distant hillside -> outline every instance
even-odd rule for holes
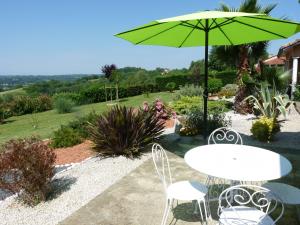
[[[3,91],[19,87],[26,85],[44,81],[54,80],[61,81],[73,81],[87,76],[91,76],[93,74],[72,74],[68,75],[0,75],[0,91],[2,90]]]

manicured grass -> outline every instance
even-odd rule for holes
[[[10,94],[25,94],[25,92],[23,88],[20,88],[11,90],[8,91],[0,92],[0,97],[1,95]]]
[[[60,125],[65,124],[77,117],[82,116],[94,110],[95,112],[100,113],[104,111],[109,109],[110,106],[105,103],[95,103],[97,104],[92,104],[76,107],[72,113],[62,114],[58,114],[55,110],[39,113],[14,117],[8,119],[5,124],[0,125],[0,143],[3,143],[11,139],[27,137],[34,135],[37,135],[44,139],[46,138],[50,138],[53,131],[58,129]],[[131,106],[135,107],[142,106],[144,101],[153,102],[157,98],[161,99],[167,103],[172,101],[172,94],[167,92],[163,92],[159,93],[153,93],[149,94],[149,97],[142,95],[120,100],[120,105]]]

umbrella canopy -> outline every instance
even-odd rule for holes
[[[179,48],[184,47],[188,47],[205,46],[205,71],[204,94],[204,122],[206,125],[207,117],[207,97],[208,61],[208,45],[239,45],[254,42],[271,40],[287,38],[300,31],[300,24],[290,21],[273,18],[264,14],[259,14],[238,12],[204,11],[165,19],[157,20],[150,23],[115,35],[118,37],[126,40],[136,45],[151,45],[175,47]],[[205,132],[205,138],[208,132]]]

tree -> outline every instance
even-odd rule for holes
[[[256,63],[259,59],[267,54],[268,42],[257,42],[243,45],[233,46],[219,46],[212,48],[212,53],[217,55],[219,59],[220,57],[226,63],[232,66],[234,63],[238,70],[238,81],[240,81],[241,75],[245,72],[250,72],[250,65]],[[227,5],[221,2],[220,10],[228,12],[232,12],[233,11],[238,12],[257,13],[261,13],[269,15],[272,10],[276,7],[276,4],[270,4],[264,7],[260,5],[258,0],[244,0],[238,8],[234,8]]]
[[[110,64],[112,65],[104,65],[101,69],[101,70],[105,77],[106,78],[109,80],[113,79],[112,78],[113,73],[117,68],[115,64]]]
[[[200,78],[201,74],[204,74],[204,70],[205,66],[204,64],[204,60],[200,60],[198,61],[192,61],[190,66],[189,70],[192,76],[191,77],[191,78],[193,82],[193,83],[197,83],[197,85],[200,81]]]
[[[225,62],[230,63],[235,63],[238,70],[237,75],[237,82],[240,86],[239,90],[236,96],[234,105],[237,112],[243,113],[247,113],[250,109],[249,105],[242,100],[249,94],[247,89],[242,83],[242,76],[245,74],[251,75],[251,63],[253,64],[258,61],[261,57],[265,56],[267,53],[268,42],[257,42],[248,44],[236,46],[226,46],[214,47],[212,51],[214,53],[220,58],[225,59]],[[228,12],[233,11],[237,12],[258,13],[269,14],[276,6],[276,4],[270,4],[264,7],[259,4],[258,0],[244,0],[238,8],[234,8],[227,5],[221,2],[220,10]]]

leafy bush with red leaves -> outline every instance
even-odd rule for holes
[[[11,140],[2,146],[0,152],[0,188],[15,193],[19,193],[20,200],[29,205],[35,205],[42,201],[45,201],[50,191],[50,181],[54,174],[54,164],[56,157],[54,150],[37,138],[34,137],[26,139]]]

